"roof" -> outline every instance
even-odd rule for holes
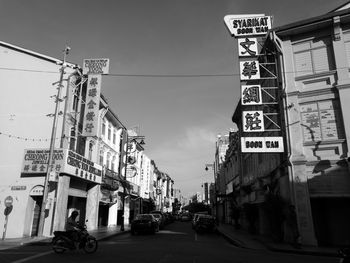
[[[48,56],[26,49],[1,41],[0,42],[0,46],[1,46],[14,50],[18,52],[24,53],[32,56],[38,58],[51,62],[57,64],[62,62],[62,60]],[[68,66],[74,68],[72,67],[76,67],[81,68],[76,64],[75,64],[67,62]]]
[[[342,17],[347,17],[350,21],[350,2],[337,9],[336,10],[322,15],[299,21],[282,26],[271,29],[274,31],[279,35],[288,34],[292,34],[294,29],[303,27],[313,25],[317,26],[319,28],[320,24],[324,24],[325,25],[329,24],[333,22],[333,17],[339,16]]]

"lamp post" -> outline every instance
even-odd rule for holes
[[[217,201],[217,192],[216,187],[217,189],[217,184],[215,174],[215,163],[211,164],[205,164],[205,171],[208,171],[210,166],[211,169],[212,167],[214,178],[214,197],[213,206],[215,206],[215,216],[217,223],[218,221],[218,213],[217,208],[218,210]]]
[[[124,216],[125,218],[125,201],[127,193],[126,189],[127,183],[126,185],[127,179],[127,171],[128,163],[129,143],[133,141],[135,141],[135,143],[140,143],[138,144],[143,145],[146,143],[144,142],[145,136],[130,136],[128,135],[128,131],[129,130],[125,129],[124,130],[126,134],[126,148],[124,145],[125,153],[125,157],[124,176],[124,182],[122,200],[122,210],[123,208],[121,226],[120,231],[125,231]],[[137,140],[142,140],[139,142],[137,142]]]

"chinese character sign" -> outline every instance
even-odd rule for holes
[[[243,132],[262,132],[266,129],[264,129],[264,124],[263,111],[243,111]]]
[[[240,76],[241,80],[245,80],[260,79],[260,75],[259,62],[255,60],[251,60],[253,61],[240,61]]]
[[[92,75],[88,75],[87,90],[85,105],[85,110],[83,123],[83,127],[82,136],[97,136],[98,121],[99,113],[100,92],[101,90],[101,75],[94,75],[90,74]]]
[[[245,37],[247,38],[239,38],[238,40],[238,44],[239,56],[244,57],[253,57],[258,55],[258,46],[257,39],[255,38],[249,38]]]
[[[262,104],[262,100],[261,87],[260,85],[242,85],[241,88],[241,98],[242,105],[260,105]]]

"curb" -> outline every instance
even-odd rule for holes
[[[304,255],[320,256],[331,257],[335,257],[339,258],[340,257],[338,253],[336,252],[328,252],[322,251],[324,252],[318,251],[310,251],[299,249],[286,249],[273,247],[268,245],[260,240],[259,241],[260,243],[266,247],[266,249],[275,252],[286,253]],[[249,249],[255,249],[245,245],[244,242],[241,241],[237,239],[232,238],[231,236],[226,234],[222,231],[218,230],[218,233],[222,236],[230,243],[240,248]]]

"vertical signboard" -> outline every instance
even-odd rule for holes
[[[101,88],[101,75],[93,74],[88,75],[87,90],[84,115],[83,127],[82,136],[97,136],[98,126],[99,111],[99,107]]]

